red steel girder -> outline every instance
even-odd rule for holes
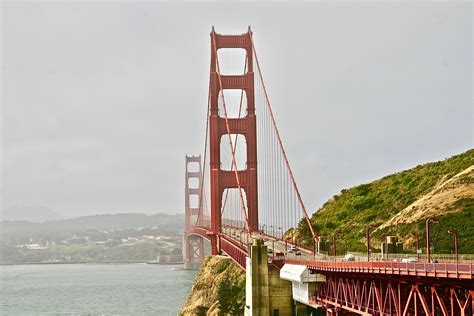
[[[348,274],[332,274],[327,276],[327,283],[321,283],[314,294],[316,303],[322,305],[326,310],[351,312],[363,315],[395,315],[399,316],[412,315],[434,315],[453,316],[460,315],[465,316],[474,314],[474,288],[440,285],[433,283],[424,282],[414,277],[411,282],[390,280],[390,277],[382,278],[364,278]]]

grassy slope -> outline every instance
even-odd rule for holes
[[[312,216],[312,222],[315,229],[321,236],[331,236],[336,229],[342,230],[337,239],[344,240],[348,250],[353,251],[364,251],[365,226],[370,223],[378,226],[428,192],[442,179],[446,180],[465,169],[474,164],[474,150],[470,150],[464,153],[439,162],[424,164],[411,169],[390,175],[370,183],[360,185],[343,191],[327,202]],[[433,239],[436,240],[437,251],[449,253],[452,248],[451,236],[446,233],[448,227],[457,227],[460,233],[460,252],[469,253],[474,253],[474,224],[474,201],[470,199],[459,200],[456,206],[462,211],[439,217],[441,223],[433,226]],[[423,246],[424,237],[423,220],[414,223],[395,226],[373,233],[376,240],[380,235],[389,233],[405,239],[411,232],[418,229]],[[309,233],[306,225],[301,224],[299,228],[300,234],[305,241],[309,243]],[[341,252],[345,249],[342,241],[339,246]]]

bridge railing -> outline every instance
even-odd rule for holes
[[[333,256],[326,253],[321,253],[319,259],[326,261],[331,261],[344,262],[348,261],[347,255],[352,255],[352,261],[363,262],[403,262],[403,260],[409,260],[408,262],[427,262],[427,256],[422,254],[419,255],[415,254],[405,253],[391,254],[383,256],[379,253],[371,255],[370,260],[368,260],[366,253],[356,252],[349,252],[345,255]],[[435,260],[439,263],[474,263],[474,254],[459,254],[458,260],[456,260],[456,256],[451,254],[434,254],[430,256],[432,261]]]
[[[462,263],[457,264],[453,263],[429,263],[417,262],[413,263],[391,262],[361,262],[338,262],[322,261],[300,260],[286,259],[285,263],[304,265],[313,270],[360,273],[395,274],[402,275],[427,276],[434,277],[443,277],[450,278],[452,277],[466,279],[474,279],[473,273],[474,271],[474,264],[470,263],[466,264]]]
[[[221,245],[221,249],[235,262],[243,269],[245,269],[246,265],[246,260],[247,254],[246,245],[244,249],[242,244],[241,246],[230,238],[224,235],[222,235],[220,239]]]

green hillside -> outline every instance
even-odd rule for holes
[[[420,198],[434,189],[441,181],[445,181],[474,164],[474,150],[472,149],[464,153],[438,162],[429,163],[417,166],[411,169],[390,175],[370,183],[343,190],[328,201],[313,215],[311,219],[314,229],[319,235],[331,238],[335,230],[340,230],[338,249],[341,253],[346,249],[350,251],[363,251],[365,247],[365,226],[370,223],[377,227]],[[438,217],[440,223],[432,226],[432,234],[436,252],[445,253],[450,253],[452,248],[452,236],[447,233],[447,229],[451,227],[457,228],[460,234],[459,251],[463,253],[474,253],[474,200],[472,190],[468,197],[460,198],[449,207],[453,213],[443,215],[443,209]],[[398,235],[406,245],[409,251],[414,251],[414,239],[410,234],[416,230],[420,235],[421,247],[425,246],[424,227],[425,219],[421,219],[408,224],[399,224],[375,231],[373,235],[374,247],[379,247],[382,235]],[[298,229],[298,234],[305,244],[311,244],[309,231],[305,223],[301,222]],[[455,180],[461,185],[469,184],[469,191],[474,181],[471,173]]]

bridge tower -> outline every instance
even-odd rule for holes
[[[244,135],[246,141],[247,151],[247,162],[246,169],[237,171],[241,188],[246,192],[248,221],[250,230],[258,231],[258,207],[257,176],[257,143],[254,86],[253,51],[250,27],[247,33],[240,35],[225,35],[217,34],[213,28],[211,34],[210,99],[209,125],[210,129],[210,166],[211,206],[211,239],[212,255],[218,254],[220,250],[218,235],[221,231],[221,211],[223,194],[225,189],[238,188],[235,171],[226,171],[221,169],[220,145],[222,137],[226,137],[229,128],[230,134]],[[247,113],[245,117],[239,118],[231,118],[227,120],[218,114],[218,107],[221,90],[232,89],[244,90],[247,101]],[[218,75],[217,56],[218,49],[229,49],[231,48],[244,49],[246,53],[247,71],[244,75],[228,75],[224,74]]]
[[[203,220],[203,215],[201,199],[201,189],[203,176],[202,171],[201,156],[186,156],[185,159],[185,231],[184,235],[185,251],[184,257],[185,269],[198,269],[204,258],[204,242],[203,238],[195,235],[189,235],[188,230]],[[194,169],[190,169],[190,164],[194,165]],[[190,179],[196,179],[192,184]]]

